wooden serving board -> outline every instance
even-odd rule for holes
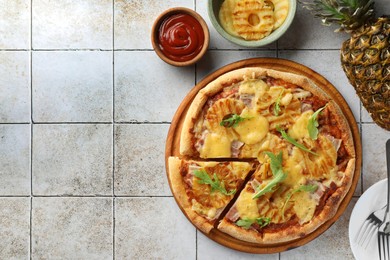
[[[184,119],[187,111],[192,101],[200,89],[223,74],[236,69],[248,67],[262,67],[302,75],[312,80],[315,84],[323,89],[339,106],[347,120],[353,136],[356,156],[355,171],[351,188],[341,203],[335,216],[326,222],[313,232],[302,238],[284,243],[268,245],[261,245],[239,240],[228,235],[216,229],[212,229],[210,233],[205,235],[211,239],[227,247],[237,250],[250,253],[268,254],[280,252],[295,248],[304,245],[317,237],[324,232],[342,215],[349,203],[353,195],[360,176],[362,153],[361,143],[357,124],[353,115],[348,105],[342,96],[330,82],[316,72],[305,66],[289,60],[274,58],[254,58],[240,61],[227,65],[210,74],[197,84],[186,96],[178,108],[173,118],[168,134],[166,142],[165,159],[167,176],[168,178],[168,158],[171,156],[180,156],[179,150],[180,144],[180,135]],[[173,194],[175,198],[177,194]],[[182,208],[182,212],[186,215]]]

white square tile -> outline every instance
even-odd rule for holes
[[[198,232],[197,236],[197,240],[198,260],[217,260],[221,259],[228,260],[233,260],[237,259],[244,260],[256,259],[261,260],[279,260],[279,253],[271,254],[253,254],[236,251],[227,247],[221,245],[214,241],[210,239],[200,232]]]
[[[196,0],[196,10],[203,18],[207,24],[209,29],[210,34],[210,38],[209,49],[247,49],[246,47],[243,47],[235,44],[227,40],[217,32],[210,20],[208,13],[208,1],[198,0]],[[276,42],[260,47],[262,49],[276,49]]]
[[[292,24],[285,34],[278,40],[278,49],[334,49],[339,50],[341,47],[343,42],[350,37],[347,33],[335,33],[334,31],[338,26],[325,26],[321,24],[321,20],[319,18],[315,18],[308,9],[303,9],[302,5],[298,3],[297,6],[297,11]],[[333,67],[335,63],[340,64],[340,59],[338,56],[337,59],[332,60],[332,63],[323,63],[324,68],[326,64],[332,64]]]
[[[111,198],[65,198],[35,197],[32,201],[32,259],[112,259],[113,251],[113,203]]]
[[[377,182],[387,177],[386,170],[386,159],[385,144],[388,139],[390,139],[390,131],[387,131],[374,124],[362,124],[362,128],[363,166],[362,170],[363,174],[363,192],[371,186]]]
[[[362,122],[368,123],[372,123],[373,121],[372,117],[370,115],[363,105],[362,104],[361,113]]]
[[[388,15],[390,12],[390,5],[388,0],[376,0],[375,3],[375,8],[376,14],[378,17],[384,15]]]
[[[350,107],[354,115],[356,121],[359,122],[360,118],[360,102],[355,90],[349,83],[338,61],[339,57],[339,51],[329,51],[331,50],[315,51],[307,50],[305,51],[280,51],[279,57],[292,60],[296,62],[300,63],[310,68],[318,73],[327,79],[339,91],[346,101]],[[327,66],[324,64],[334,64],[331,66]],[[337,62],[335,65],[335,60]]]
[[[30,195],[31,186],[30,163],[30,134],[31,132],[30,125],[12,125],[9,124],[5,125],[0,125],[0,195]]]
[[[354,259],[352,251],[350,246],[349,239],[348,231],[350,215],[357,200],[356,198],[352,198],[352,200],[343,214],[330,228],[318,237],[313,240],[307,244],[297,248],[281,253],[280,260],[294,260],[319,259],[323,260],[328,259],[339,259],[352,260]]]
[[[164,155],[166,138],[169,126],[168,124],[132,124],[128,125],[120,124],[115,126],[115,195],[154,196],[162,196],[171,195],[166,176],[165,169]]]
[[[202,79],[207,75],[228,64],[245,59],[251,58],[270,57],[276,57],[276,51],[268,51],[264,50],[252,51],[240,51],[234,50],[236,51],[214,50],[209,50],[203,58],[198,63],[196,69],[197,72],[196,77],[198,83]]]
[[[113,45],[113,0],[82,0],[84,1],[70,0],[55,1],[47,0],[34,0],[32,8],[32,40],[34,49],[104,49],[112,49]]]
[[[24,0],[14,1],[4,0],[0,0],[0,42],[0,49],[30,49],[30,31],[31,13],[30,8],[31,0]]]
[[[31,101],[30,90],[31,86],[30,81],[30,56],[29,52],[23,51],[5,51],[0,53],[0,86],[1,90],[0,99],[0,123],[14,123],[31,122]]]
[[[33,116],[34,122],[112,122],[113,99],[112,52],[80,51],[70,51],[65,52],[50,51],[46,52],[34,52],[32,60],[33,64],[32,78],[33,94]]]
[[[0,233],[1,237],[0,244],[0,259],[28,259],[30,250],[30,240],[29,236],[30,232],[30,198],[0,198]]]
[[[112,172],[113,158],[112,151],[113,141],[112,125],[105,124],[97,125],[40,125],[34,125],[33,132],[33,195],[112,195]]]
[[[196,259],[196,254],[195,237],[196,239],[195,229],[187,220],[177,206],[173,198],[164,197],[154,198],[116,198],[115,203],[115,257],[119,259]]]
[[[158,15],[167,9],[178,6],[193,9],[194,7],[193,1],[183,0],[167,0],[163,1],[147,0],[114,0],[114,6],[115,10],[114,17],[114,35],[115,49],[152,49],[151,38],[151,29],[154,22]]]
[[[182,68],[170,66],[159,59],[155,53],[150,51],[119,51],[115,53],[115,122],[145,121],[158,122],[167,122],[171,120],[176,110],[184,97],[195,84],[194,66]]]

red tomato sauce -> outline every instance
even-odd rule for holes
[[[172,60],[177,61],[186,61],[190,60],[196,56],[201,50],[203,46],[204,42],[204,33],[202,28],[199,22],[195,18],[190,15],[186,14],[174,14],[174,15],[167,17],[161,24],[159,28],[159,46],[162,51],[166,56]]]

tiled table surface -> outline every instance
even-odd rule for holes
[[[305,10],[299,7],[292,27],[278,42],[259,49],[242,49],[225,41],[212,27],[208,18],[205,1],[183,0],[156,1],[152,0],[61,0],[0,0],[0,259],[156,259],[353,259],[348,238],[348,225],[351,212],[360,195],[373,184],[386,177],[384,145],[390,134],[373,123],[349,84],[339,65],[339,47],[347,35],[333,33],[333,28],[324,27]],[[308,66],[323,75],[337,87],[351,107],[361,133],[363,148],[362,176],[352,201],[345,213],[327,232],[308,244],[290,251],[271,255],[255,255],[237,252],[215,243],[196,230],[183,215],[174,201],[165,177],[164,158],[165,139],[173,114],[183,98],[196,83],[209,73],[231,62],[251,57],[278,57],[290,59]],[[199,63],[187,68],[172,67],[162,62],[152,50],[149,36],[152,23],[157,15],[172,6],[184,6],[194,9],[202,15],[210,26],[211,39],[209,51]],[[376,0],[378,14],[390,13],[390,0]]]

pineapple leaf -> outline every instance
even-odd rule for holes
[[[352,32],[375,18],[374,5],[374,0],[298,0],[303,6],[305,8],[311,11],[315,17],[321,18],[323,25],[337,24],[341,27],[335,31],[341,31]]]

